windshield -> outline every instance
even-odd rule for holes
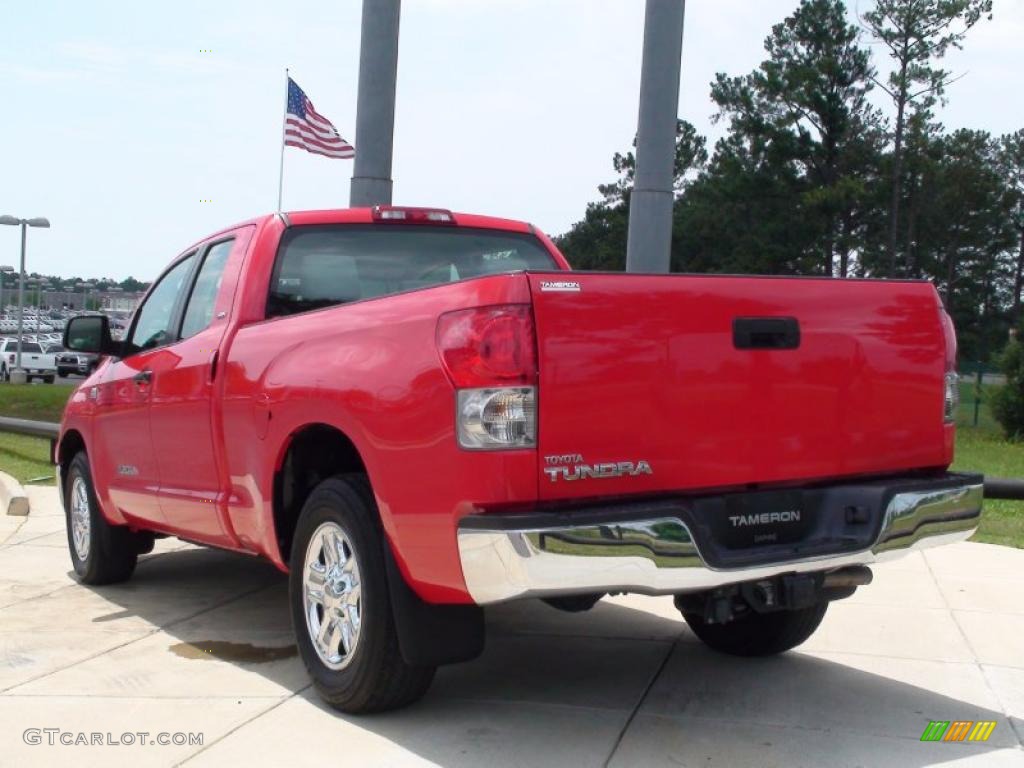
[[[483,229],[390,225],[361,225],[291,227],[283,236],[272,278],[267,307],[267,317],[284,315],[491,274],[520,270],[545,270],[558,269],[554,259],[537,238],[530,234]]]

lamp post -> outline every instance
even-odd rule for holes
[[[0,314],[2,314],[5,310],[6,305],[4,299],[4,289],[6,281],[6,275],[14,272],[14,268],[9,265],[0,265]]]
[[[20,268],[18,294],[18,317],[17,348],[15,369],[11,373],[10,382],[15,383],[23,383],[27,382],[27,376],[22,366],[22,352],[24,300],[26,236],[27,227],[34,227],[49,228],[50,224],[47,218],[39,217],[25,219],[3,214],[0,218],[0,225],[20,225],[21,233]]]

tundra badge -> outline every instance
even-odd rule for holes
[[[552,482],[560,480],[571,481],[590,478],[597,479],[617,478],[626,476],[633,477],[644,474],[652,475],[653,471],[648,461],[642,460],[635,462],[627,461],[609,462],[594,464],[583,463],[583,456],[578,454],[544,456],[546,465],[543,470]]]

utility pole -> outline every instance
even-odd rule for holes
[[[647,0],[646,5],[637,141],[635,180],[631,197],[627,249],[627,271],[665,273],[669,272],[674,195],[675,144],[678,106],[685,0]]]
[[[350,191],[350,206],[355,207],[390,204],[392,200],[392,161],[400,13],[401,0],[363,0],[357,106],[354,168]]]

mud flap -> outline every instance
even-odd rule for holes
[[[438,605],[426,603],[407,584],[395,560],[390,546],[385,541],[384,552],[391,604],[402,657],[411,666],[439,666],[472,660],[482,653],[485,636],[483,609],[475,605]]]

